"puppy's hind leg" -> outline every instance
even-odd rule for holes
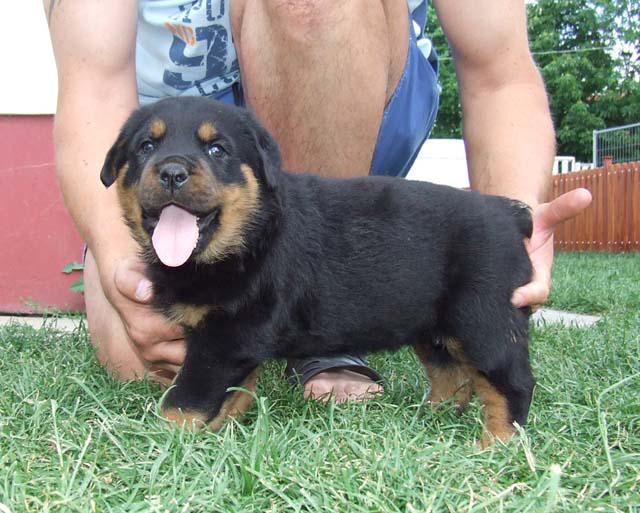
[[[473,386],[470,370],[453,356],[449,352],[444,345],[437,345],[430,342],[414,346],[414,350],[425,369],[431,386],[427,401],[435,407],[445,401],[453,399],[457,406],[459,413],[463,412],[469,404],[473,394]]]
[[[480,398],[484,411],[484,432],[480,445],[485,448],[491,445],[496,440],[507,441],[515,432],[514,421],[523,427],[526,422],[533,393],[535,382],[530,365],[527,348],[521,344],[516,345],[512,342],[516,346],[508,349],[506,359],[501,366],[485,371],[477,370],[473,378],[474,390]]]
[[[472,380],[474,392],[479,396],[484,412],[484,431],[480,444],[484,448],[490,446],[495,440],[506,441],[515,434],[514,421],[523,426],[526,421],[535,383],[529,361],[528,346],[528,319],[520,312],[516,312],[504,323],[497,321],[490,323],[483,321],[482,325],[466,326],[467,330],[462,330],[458,340],[449,342],[448,349],[461,361],[465,363]]]

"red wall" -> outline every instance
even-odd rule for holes
[[[70,285],[81,275],[76,272],[69,275],[61,273],[64,265],[73,261],[82,261],[82,242],[64,206],[56,181],[52,136],[53,116],[0,116],[0,312],[21,313],[30,313],[51,307],[68,310],[83,310],[82,295],[70,291]]]

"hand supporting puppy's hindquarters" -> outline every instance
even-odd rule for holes
[[[553,235],[556,228],[563,222],[577,215],[589,206],[592,200],[591,193],[585,189],[576,189],[562,195],[550,202],[541,204],[533,209],[533,234],[527,246],[533,267],[533,274],[532,281],[526,285],[515,290],[512,297],[512,304],[517,307],[531,306],[536,307],[544,303],[548,298],[551,288],[551,272],[553,261]]]

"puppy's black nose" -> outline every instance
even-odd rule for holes
[[[159,170],[159,179],[163,187],[169,191],[174,191],[179,189],[189,180],[189,173],[183,164],[174,162],[171,162],[162,164]]]

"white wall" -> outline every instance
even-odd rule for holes
[[[0,0],[0,61],[2,65],[0,72],[0,114],[54,114],[56,106],[57,86],[57,77],[42,0]],[[12,16],[13,11],[20,11],[20,16]]]
[[[413,180],[428,181],[434,183],[442,184],[460,188],[469,188],[469,183],[464,142],[460,139],[429,139],[424,144],[409,173],[407,178]]]

